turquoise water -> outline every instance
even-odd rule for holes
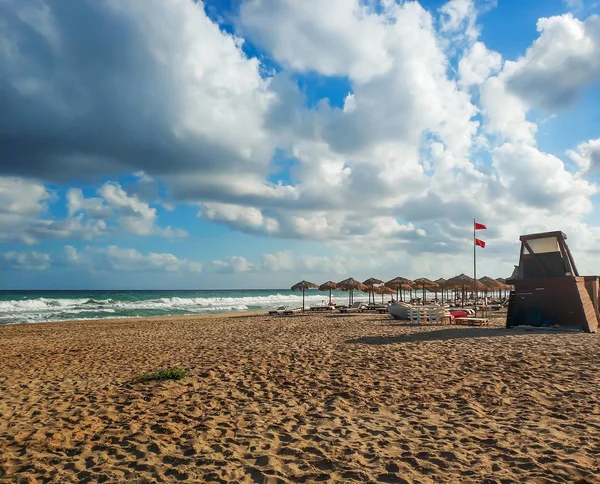
[[[283,305],[294,307],[302,307],[302,294],[283,289],[249,290],[127,291],[0,291],[0,324],[70,320],[119,318],[202,314],[222,312],[268,310]],[[306,307],[328,303],[329,292],[307,291],[305,298]],[[333,290],[332,300],[339,304],[348,303],[348,293]],[[355,293],[354,301],[367,300],[367,293]]]

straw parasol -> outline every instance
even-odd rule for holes
[[[375,285],[381,285],[385,282],[372,277],[362,282],[364,285],[370,288],[369,293],[369,303],[370,301],[370,296],[372,292],[373,294],[373,303],[375,299],[374,293],[374,289]]]
[[[313,283],[303,280],[291,287],[292,292],[293,291],[297,291],[302,290],[302,298],[303,296],[302,305],[302,309],[304,312],[305,308],[305,291],[308,290],[313,289],[317,289],[318,285],[314,283]]]
[[[386,286],[382,286],[374,288],[374,291],[382,296],[382,303],[384,302],[384,298],[383,296],[386,294],[392,295],[396,292],[391,288]]]
[[[434,281],[439,287],[441,291],[442,297],[441,301],[443,304],[444,298],[444,289],[446,288],[447,284],[447,280],[443,278],[440,278]],[[437,297],[437,290],[436,292],[436,299]]]
[[[397,300],[398,298],[398,292],[404,290],[412,290],[414,287],[414,283],[410,280],[406,278],[402,277],[397,277],[387,282],[386,281],[385,286],[390,288],[396,290]]]
[[[329,303],[331,303],[332,291],[333,290],[337,288],[337,284],[335,282],[331,281],[327,281],[327,282],[320,285],[318,289],[321,291],[325,291],[329,290]]]
[[[479,282],[484,285],[486,289],[498,289],[502,288],[505,284],[501,283],[498,281],[488,276],[485,276],[478,279]]]
[[[473,288],[474,284],[474,279],[463,273],[447,280],[447,287],[455,289],[461,289],[462,294],[463,305],[465,297],[464,290],[465,287]],[[481,290],[485,287],[478,280],[475,287],[476,290]]]
[[[505,295],[506,295],[506,291],[509,291],[513,289],[513,286],[507,283],[505,278],[499,277],[500,278],[496,278],[496,281],[500,283],[502,285],[501,289],[505,291]]]
[[[425,293],[426,290],[433,291],[434,291],[439,289],[439,285],[433,281],[423,277],[424,278],[415,279],[413,282],[417,285],[422,288],[423,302],[424,304],[426,299]]]
[[[349,291],[349,305],[351,305],[353,301],[353,290],[366,290],[367,288],[359,281],[353,278],[349,278],[344,280],[337,283],[337,288],[345,291]]]

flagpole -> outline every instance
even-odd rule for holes
[[[477,306],[476,291],[475,293],[477,281],[476,274],[476,225],[476,221],[474,218],[473,223],[473,254],[474,258],[473,267],[473,272],[474,276],[473,277],[474,281],[473,286],[474,310],[475,313],[474,316],[477,317]]]

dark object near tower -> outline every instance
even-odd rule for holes
[[[566,235],[558,231],[526,235],[520,236],[521,246],[519,264],[507,282],[515,287],[510,296],[506,326],[508,328],[521,325],[538,326],[558,326],[590,332],[597,332],[600,318],[599,308],[600,290],[599,276],[580,276],[566,242]]]

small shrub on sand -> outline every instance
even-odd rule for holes
[[[164,369],[151,373],[146,374],[139,377],[138,381],[143,382],[151,381],[172,380],[178,380],[188,376],[188,371],[184,369],[175,367],[177,368],[172,368]]]

